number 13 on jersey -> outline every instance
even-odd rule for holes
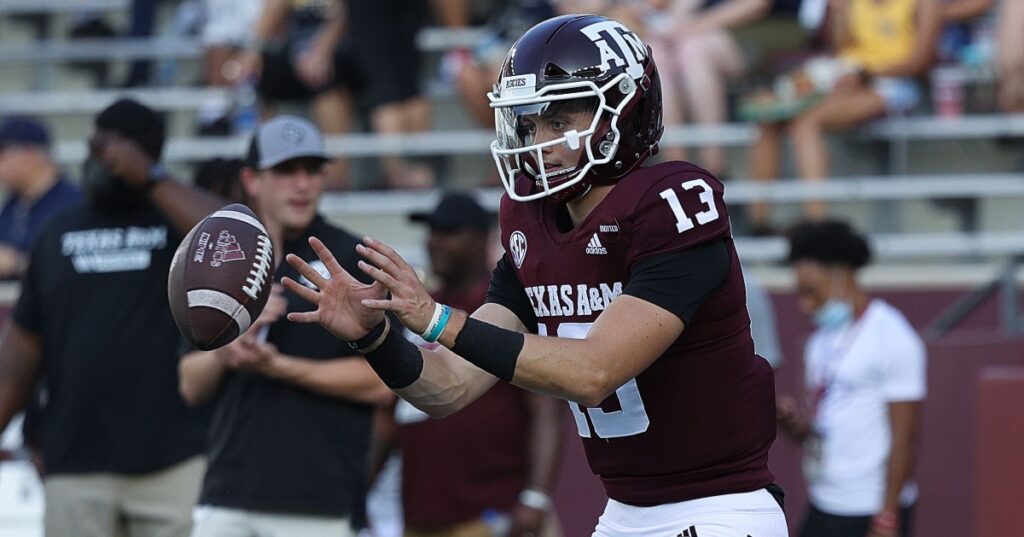
[[[713,190],[703,178],[681,182],[681,187],[687,191],[700,187],[699,199],[705,208],[694,215],[698,224],[703,225],[719,219],[719,213],[714,201]],[[682,233],[695,227],[694,222],[685,212],[675,189],[668,188],[660,192],[660,197],[667,201],[675,217],[677,232]]]
[[[617,389],[614,396],[618,400],[620,409],[613,411],[605,411],[600,408],[583,406],[575,402],[569,402],[580,436],[587,438],[594,436],[605,439],[626,437],[641,434],[648,429],[650,423],[635,377]],[[556,330],[556,336],[563,338],[583,339],[587,334],[593,323],[560,323]],[[547,326],[540,322],[537,333],[542,336],[548,336]]]

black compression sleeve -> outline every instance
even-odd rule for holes
[[[463,358],[500,379],[510,382],[513,378],[519,354],[525,342],[525,336],[520,333],[498,327],[473,318],[467,318],[467,321],[457,336],[451,350]]]
[[[704,301],[727,277],[731,266],[731,255],[724,239],[694,247],[652,256],[635,263],[630,274],[630,280],[622,293],[648,301],[671,312],[688,324]]]
[[[393,324],[384,339],[378,347],[372,351],[364,354],[367,361],[382,380],[390,389],[403,389],[419,379],[423,368],[423,359],[418,347],[404,338],[399,329]]]
[[[504,306],[514,313],[532,334],[537,332],[537,321],[535,313],[522,285],[517,276],[509,258],[506,254],[499,261],[492,274],[486,298],[486,303],[494,303]]]

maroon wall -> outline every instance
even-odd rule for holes
[[[1024,337],[1008,337],[999,332],[996,304],[992,299],[949,334],[928,344],[929,355],[928,376],[929,396],[925,406],[921,448],[917,472],[921,495],[916,515],[916,536],[973,535],[976,418],[978,399],[978,380],[981,370],[989,366],[1024,365]],[[570,418],[565,463],[556,499],[567,537],[589,535],[603,506],[604,496],[596,479],[590,474]],[[776,376],[778,394],[800,395],[802,391],[802,348],[812,328],[798,309],[793,293],[775,293],[773,297],[785,363]],[[806,507],[806,494],[799,466],[800,454],[798,446],[780,437],[773,449],[770,465],[787,493],[787,511],[791,533],[795,534]],[[904,312],[915,327],[922,330],[963,294],[964,290],[901,290],[877,292],[879,296]],[[1017,490],[1017,499],[1024,495],[1024,490]]]
[[[1001,537],[1020,533],[1024,525],[1024,512],[1021,508],[1021,489],[1024,482],[1024,459],[1021,455],[1024,444],[1024,367],[993,367],[984,369],[978,383],[979,397],[976,416],[977,428],[974,486],[974,536],[979,537]]]

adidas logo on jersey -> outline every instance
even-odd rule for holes
[[[606,255],[608,252],[601,242],[596,232],[588,243],[586,250],[586,253],[590,255]]]

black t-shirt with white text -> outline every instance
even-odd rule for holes
[[[371,406],[315,393],[289,382],[273,379],[254,372],[234,371],[226,374],[220,386],[209,437],[209,464],[199,504],[239,509],[278,513],[335,516],[358,515],[365,497],[372,410]],[[348,356],[357,360],[347,343],[334,337],[317,324],[299,324],[282,317],[270,327],[267,338],[282,354],[317,360],[326,360]],[[308,236],[314,235],[325,243],[346,270],[361,280],[369,280],[356,266],[355,238],[346,232],[328,224],[318,217],[302,237],[287,242],[276,256],[280,261],[289,253],[295,254],[323,272],[324,268],[308,243]],[[290,291],[285,291],[289,311],[308,311],[315,308]],[[311,285],[283,260],[276,270],[275,281],[287,276],[304,284]]]
[[[155,208],[148,203],[127,212],[102,214],[83,202],[57,214],[42,230],[31,252],[30,262],[13,315],[14,322],[38,336],[41,344],[43,393],[41,416],[41,444],[48,474],[107,472],[135,474],[159,470],[203,452],[206,423],[203,413],[187,408],[179,394],[177,368],[179,334],[167,303],[167,275],[172,257],[181,237]]]

